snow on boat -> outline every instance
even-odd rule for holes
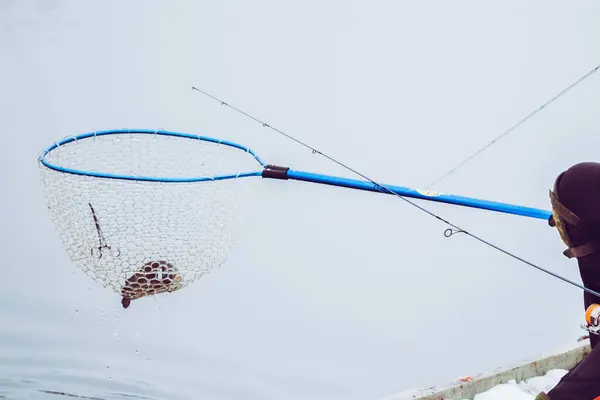
[[[591,352],[589,340],[583,340],[577,344],[553,353],[539,357],[533,360],[525,360],[514,365],[504,367],[474,376],[466,376],[442,386],[432,386],[424,388],[410,390],[394,394],[380,400],[534,400],[535,396],[542,391],[549,392],[568,371],[574,367]]]

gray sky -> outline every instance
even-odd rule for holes
[[[556,349],[577,339],[583,317],[582,292],[462,235],[444,239],[445,225],[394,197],[301,183],[265,181],[258,192],[262,196],[226,266],[177,294],[133,302],[131,309],[121,310],[118,296],[99,287],[67,260],[45,210],[36,159],[42,148],[65,136],[96,130],[128,127],[185,131],[233,140],[254,148],[266,161],[308,171],[353,176],[327,160],[191,91],[193,85],[220,97],[380,181],[414,187],[424,187],[600,62],[600,5],[595,1],[411,2],[383,1],[200,1],[146,2],[20,1],[0,0],[0,125],[5,147],[0,176],[4,195],[0,197],[5,285],[0,286],[0,391],[31,390],[19,379],[34,379],[36,388],[106,396],[106,391],[142,394],[152,397],[231,399],[376,399],[404,389],[446,381]],[[453,193],[548,209],[548,190],[558,172],[579,161],[599,159],[600,75],[595,75],[434,188]],[[578,281],[577,265],[560,254],[565,249],[556,233],[541,221],[422,202],[449,220],[531,261]]]

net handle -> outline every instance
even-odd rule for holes
[[[456,195],[392,185],[385,185],[381,186],[365,180],[359,180],[334,176],[295,170],[285,167],[270,165],[266,165],[261,177],[284,180],[294,180],[347,188],[380,193],[398,195],[417,199],[437,202],[491,211],[544,220],[548,221],[552,214],[551,211],[535,208]]]

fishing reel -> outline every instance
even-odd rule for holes
[[[585,316],[586,323],[581,325],[582,329],[586,330],[593,334],[600,335],[600,304],[593,304],[588,307],[586,311]]]

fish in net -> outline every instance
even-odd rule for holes
[[[235,243],[241,223],[248,209],[254,188],[261,179],[248,179],[262,174],[262,162],[249,149],[232,143],[195,135],[146,130],[116,130],[91,133],[65,139],[45,149],[39,159],[43,187],[47,206],[54,226],[70,260],[94,281],[120,295],[123,307],[127,308],[134,299],[177,291],[196,281],[205,274],[223,265],[230,249]]]

